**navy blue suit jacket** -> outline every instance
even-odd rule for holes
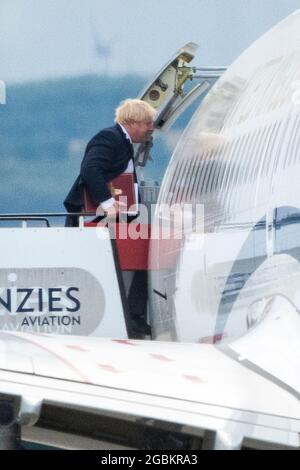
[[[133,146],[126,137],[121,127],[117,123],[115,126],[108,128],[102,130],[91,139],[86,148],[85,154],[82,162],[80,172],[64,202],[67,211],[72,212],[79,212],[84,209],[83,194],[83,188],[85,186],[94,204],[97,205],[112,197],[107,186],[107,182],[124,172],[130,159],[133,158]]]

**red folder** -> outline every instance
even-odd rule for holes
[[[134,178],[134,174],[126,172],[120,175],[112,180],[107,184],[112,196],[117,200],[126,204],[126,207],[124,207],[124,212],[128,212],[133,214],[138,212],[137,202],[136,185]],[[97,206],[92,201],[88,192],[84,188],[84,207],[86,212],[96,212]]]

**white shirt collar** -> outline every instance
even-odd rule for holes
[[[130,142],[132,145],[132,140],[128,132],[125,127],[121,124],[119,124],[124,133],[126,137]]]

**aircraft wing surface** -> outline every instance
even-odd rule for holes
[[[22,397],[20,412],[20,423],[33,424],[34,420],[29,414],[36,415],[37,423],[44,405],[82,411],[94,415],[114,415],[121,419],[174,424],[177,430],[184,428],[189,435],[202,436],[204,431],[216,431],[219,439],[215,447],[239,447],[244,439],[254,440],[292,446],[299,446],[300,417],[299,390],[296,383],[285,386],[286,382],[267,372],[267,368],[256,359],[256,367],[251,368],[239,354],[247,354],[251,357],[251,348],[237,342],[227,349],[236,352],[237,358],[225,348],[206,344],[162,343],[157,342],[44,335],[0,332],[0,395],[7,397]]]

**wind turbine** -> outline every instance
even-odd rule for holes
[[[109,60],[112,54],[112,41],[103,40],[103,39],[98,32],[98,28],[95,22],[94,17],[90,16],[90,24],[91,32],[93,43],[93,50],[97,57],[97,58],[101,60],[104,67],[104,71],[103,75],[107,75]]]

